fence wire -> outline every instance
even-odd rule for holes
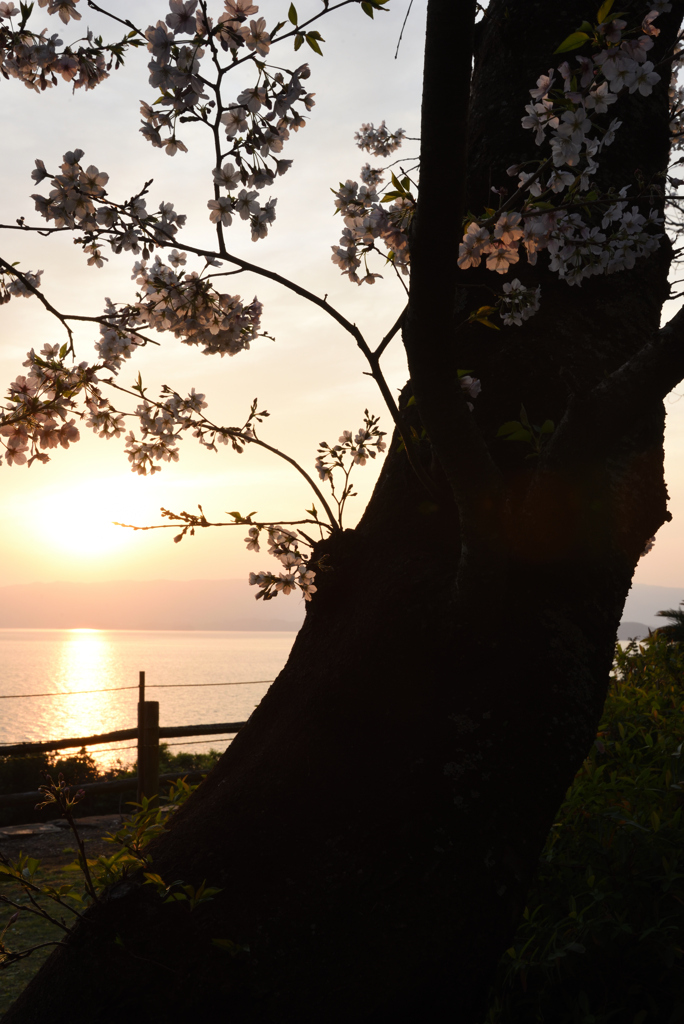
[[[107,688],[84,691],[56,691],[32,694],[0,695],[0,699],[16,699],[36,697],[81,695],[108,692],[117,692],[127,690],[139,690],[139,685]],[[161,688],[185,688],[219,686],[248,685],[263,685],[270,684],[274,680],[262,680],[258,681],[231,681],[215,683],[185,684],[159,684],[147,683],[144,689]]]

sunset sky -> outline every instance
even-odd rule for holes
[[[158,508],[194,509],[199,501],[211,519],[220,519],[225,510],[258,511],[261,518],[298,518],[312,497],[291,469],[263,451],[208,453],[190,438],[182,444],[180,461],[145,479],[130,472],[121,440],[102,441],[83,427],[80,442],[67,451],[57,450],[48,466],[0,468],[0,585],[60,580],[156,579],[225,579],[276,566],[267,556],[246,552],[243,528],[212,530],[174,546],[170,530],[134,534],[111,525],[112,520],[141,524],[159,522]],[[291,171],[277,182],[277,219],[267,240],[253,244],[241,220],[228,229],[229,250],[285,274],[318,294],[324,295],[377,344],[404,304],[402,289],[391,273],[372,287],[351,285],[330,261],[330,246],[338,241],[342,223],[334,216],[330,187],[358,174],[367,157],[354,146],[353,134],[364,120],[418,134],[424,4],[415,2],[397,61],[393,57],[409,0],[392,0],[390,12],[370,20],[355,5],[322,21],[324,59],[303,47],[295,57],[288,41],[271,54],[275,62],[291,68],[307,59],[313,72],[307,84],[317,97],[308,126],[287,142],[282,157],[295,159]],[[229,289],[250,301],[255,292],[264,303],[263,325],[277,340],[262,339],[234,358],[208,357],[172,338],[138,353],[122,370],[119,381],[130,386],[139,371],[154,396],[163,382],[183,394],[193,387],[207,395],[208,413],[221,424],[241,425],[253,397],[272,414],[260,432],[264,439],[297,458],[311,472],[319,441],[335,442],[342,430],[359,428],[366,405],[390,424],[362,357],[344,331],[304,300],[245,273],[232,279]],[[39,96],[14,81],[3,82],[4,187],[0,196],[0,221],[9,225],[22,214],[35,225],[30,174],[37,156],[54,169],[67,149],[83,148],[85,159],[109,174],[108,193],[123,200],[153,176],[150,207],[169,200],[189,218],[182,237],[195,244],[212,244],[208,212],[213,164],[206,131],[187,124],[181,134],[190,151],[170,158],[139,135],[139,100],[155,98],[147,80],[147,51],[131,52],[125,67],[92,92],[71,92],[66,82]],[[104,295],[121,302],[134,297],[131,253],[111,257],[104,269],[90,268],[67,234],[47,239],[8,230],[2,234],[2,256],[28,270],[44,269],[43,288],[62,312],[100,314]],[[654,551],[639,564],[637,582],[684,587],[684,404],[675,394],[668,399],[667,472],[674,522],[661,528]],[[15,299],[1,307],[0,384],[4,387],[18,375],[27,349],[65,340],[63,329],[32,299]],[[109,6],[144,27],[167,14],[169,5],[158,0],[117,0]],[[83,21],[74,29],[44,15],[51,31],[70,41],[87,26],[113,39],[118,32],[81,2]],[[373,464],[357,471],[358,491],[347,525],[354,525],[380,468]],[[398,339],[383,357],[391,387],[399,389],[407,374]],[[77,328],[79,358],[94,359],[95,328]],[[259,7],[269,26],[286,16],[287,2],[268,0]],[[320,0],[298,0],[299,17],[320,10]],[[408,142],[402,154],[409,163],[417,144]],[[249,82],[243,78],[236,83],[235,95]]]

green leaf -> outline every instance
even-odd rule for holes
[[[312,32],[306,35],[306,40],[311,49],[318,54],[322,56],[322,51],[317,40]]]
[[[501,425],[497,432],[497,436],[504,436],[513,433],[522,429],[522,424],[518,421],[508,421]]]
[[[370,18],[374,19],[373,6],[366,0],[360,4],[362,9]]]
[[[529,430],[522,429],[508,435],[505,439],[508,441],[520,441],[528,443],[532,440],[532,436]]]
[[[293,25],[297,25],[298,21],[298,17],[296,9],[293,3],[291,3],[289,8],[288,15],[288,19]]]
[[[584,32],[574,32],[569,35],[559,46],[553,53],[562,53],[577,49],[584,45],[590,38],[588,34]]]
[[[594,32],[593,26],[587,21],[583,21],[578,31],[582,31],[587,33],[591,36]]]
[[[67,347],[67,343],[65,343],[61,346],[59,354],[60,361],[62,358],[63,360],[66,355],[68,346]]]
[[[554,432],[555,428],[554,422],[549,419],[545,420],[540,429],[540,434],[550,434]]]
[[[492,306],[482,306],[468,316],[468,322],[472,323],[477,322],[496,330],[500,330],[500,327],[492,323],[488,318],[489,315],[496,312],[496,307]]]
[[[213,945],[225,950],[233,956],[238,954],[243,951],[244,947],[236,943],[229,939],[215,939],[217,938],[211,940]]]
[[[610,12],[613,6],[614,0],[604,0],[604,3],[600,7],[597,13],[597,23],[598,25],[602,24],[607,16]]]
[[[294,50],[296,51],[302,46],[304,39],[304,35],[298,32],[295,37],[294,44]]]

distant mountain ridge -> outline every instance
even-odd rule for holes
[[[31,583],[0,587],[0,628],[63,628],[176,630],[299,630],[304,617],[304,601],[294,594],[286,597],[282,595],[268,602],[255,601],[256,587],[250,587],[245,579],[183,581],[171,580]]]
[[[172,580],[33,583],[0,587],[0,628],[65,628],[179,630],[298,630],[303,622],[305,612],[304,601],[295,595],[281,596],[269,602],[255,601],[255,589],[244,579],[180,581]],[[618,636],[622,639],[647,634],[648,629],[664,624],[656,615],[657,610],[675,607],[684,599],[684,586],[680,588],[635,584],[628,595]]]
[[[684,585],[680,588],[641,584],[634,584],[627,598],[622,619],[622,625],[646,625],[652,629],[665,624],[664,620],[656,615],[657,611],[673,608],[677,608],[684,599]]]

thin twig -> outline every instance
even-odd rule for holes
[[[245,444],[250,443],[264,448],[283,459],[295,468],[306,480],[322,504],[329,518],[333,530],[339,529],[334,515],[326,499],[312,478],[296,460],[256,437],[243,435],[238,428],[221,428],[204,417],[199,421],[195,421],[193,425],[200,426],[206,426],[209,431],[220,433],[239,438]],[[125,388],[110,380],[103,382],[116,389],[133,397],[140,397],[138,393]],[[162,408],[164,404],[145,397],[145,401],[158,408]]]
[[[398,57],[399,49],[401,44],[403,35],[411,10],[413,4],[413,0],[410,0],[406,15],[403,22],[398,41],[394,57],[395,61]]]

